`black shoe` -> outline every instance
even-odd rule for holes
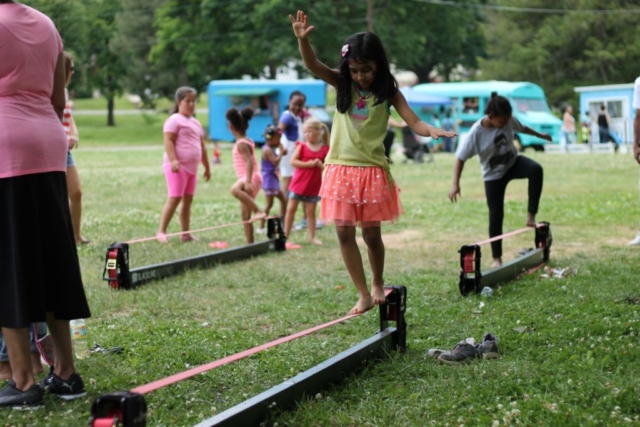
[[[40,387],[45,390],[56,395],[62,399],[67,400],[73,400],[85,396],[87,393],[85,389],[83,381],[79,374],[75,373],[70,376],[67,380],[63,380],[58,376],[53,373],[53,367],[51,367],[50,372],[41,383]]]
[[[488,333],[484,335],[482,343],[476,346],[478,354],[478,357],[481,357],[485,359],[496,359],[500,358],[500,355],[497,343],[497,339],[493,334]]]
[[[32,410],[41,408],[44,406],[43,393],[42,389],[36,384],[32,386],[26,391],[21,391],[15,388],[15,383],[12,379],[7,386],[0,391],[0,408],[12,408],[22,410]]]

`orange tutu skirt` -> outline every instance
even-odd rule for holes
[[[367,167],[336,165],[331,164],[325,166],[322,185],[320,192],[321,202],[320,219],[328,223],[334,223],[339,226],[357,226],[366,227],[379,226],[383,222],[391,223],[396,221],[400,215],[404,213],[400,201],[399,194],[400,190],[394,183],[390,183],[386,171],[380,167]]]

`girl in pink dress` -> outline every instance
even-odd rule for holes
[[[232,153],[235,172],[238,179],[231,189],[231,194],[241,202],[241,216],[244,223],[244,231],[247,243],[250,244],[254,242],[253,221],[266,218],[265,212],[256,205],[255,199],[262,185],[262,177],[258,168],[255,156],[255,143],[246,134],[251,119],[254,113],[253,109],[246,107],[239,111],[235,108],[231,108],[225,113],[229,128],[236,141]]]
[[[316,225],[316,212],[317,204],[320,200],[319,194],[322,181],[322,172],[324,168],[324,160],[329,150],[329,130],[326,125],[316,119],[311,118],[306,121],[303,129],[305,142],[297,142],[292,158],[292,164],[295,168],[289,188],[287,211],[285,219],[285,234],[288,238],[294,221],[299,202],[304,202],[305,213],[307,218],[309,239],[311,243],[319,245],[323,243],[315,237]]]
[[[202,163],[205,168],[204,177],[207,182],[210,178],[210,169],[202,125],[194,116],[197,91],[190,87],[180,87],[175,94],[175,105],[171,116],[166,120],[163,128],[165,151],[163,165],[168,191],[168,197],[162,211],[160,227],[156,235],[157,239],[160,243],[167,243],[167,228],[179,204],[182,204],[179,215],[180,224],[182,233],[190,230],[191,207],[196,187],[198,164]],[[183,242],[198,240],[195,236],[188,234],[183,234],[181,238]]]

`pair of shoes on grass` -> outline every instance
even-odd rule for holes
[[[12,408],[20,410],[35,410],[44,407],[44,400],[43,396],[45,390],[65,400],[73,400],[85,396],[86,392],[83,381],[79,374],[73,373],[66,381],[53,373],[53,368],[51,368],[49,373],[40,384],[35,384],[24,391],[17,389],[15,383],[12,379],[7,386],[0,391],[0,408]]]
[[[497,341],[497,338],[492,334],[488,333],[484,335],[482,343],[476,344],[474,338],[468,338],[459,342],[451,351],[436,349],[430,349],[427,356],[437,358],[438,362],[449,364],[457,364],[466,363],[478,358],[489,359],[496,359],[500,357]]]

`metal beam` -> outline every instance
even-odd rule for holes
[[[148,281],[170,276],[175,275],[183,271],[188,269],[226,263],[235,261],[257,255],[262,254],[274,249],[276,240],[272,239],[234,248],[223,250],[165,263],[160,263],[132,269],[130,270],[131,280],[131,286],[134,287]]]
[[[292,378],[217,415],[199,423],[194,427],[223,427],[256,426],[265,420],[275,411],[289,409],[299,402],[314,395],[331,384],[341,381],[361,366],[363,361],[373,359],[390,353],[394,346],[395,335],[399,332],[394,328],[390,327],[363,342]]]
[[[492,287],[502,283],[514,280],[518,276],[535,267],[538,266],[544,262],[544,249],[540,248],[531,251],[522,256],[521,256],[503,264],[500,268],[493,269],[482,273],[482,278],[480,282],[480,286],[483,287],[487,286]]]

